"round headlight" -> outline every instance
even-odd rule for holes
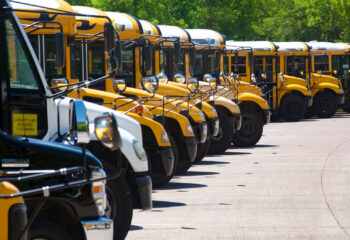
[[[199,87],[199,83],[197,79],[195,78],[189,78],[187,81],[187,87],[190,92],[193,93],[197,92],[197,91]]]
[[[158,80],[157,78],[153,76],[148,76],[150,77],[146,77],[142,78],[141,82],[143,89],[150,93],[155,93],[157,91],[158,87]]]
[[[155,77],[158,79],[159,83],[161,83],[166,84],[168,82],[168,78],[164,73],[160,73]]]
[[[256,83],[256,78],[254,73],[252,73],[251,76],[251,81],[255,83]]]
[[[122,79],[114,79],[112,85],[114,91],[118,93],[119,93],[123,92],[126,88],[126,84],[124,80]]]
[[[174,77],[174,81],[180,83],[184,84],[186,80],[185,79],[184,75],[177,73],[179,74],[175,74]]]

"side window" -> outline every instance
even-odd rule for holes
[[[232,56],[231,59],[231,71],[232,71],[237,74],[241,75],[245,75],[246,73],[246,56],[238,56],[237,60],[235,56]],[[235,61],[237,61],[237,65],[236,63]]]
[[[265,71],[268,72],[273,72],[273,56],[266,56],[265,59]]]
[[[328,72],[329,70],[329,60],[328,55],[318,55],[314,56],[314,68],[316,72]]]
[[[71,78],[74,79],[80,79],[81,77],[81,68],[82,64],[81,57],[82,54],[81,45],[77,44],[75,45],[73,45],[70,47],[71,51]]]
[[[61,68],[57,69],[55,64],[56,62],[55,57],[56,51],[54,45],[55,47],[56,42],[54,36],[46,35],[45,38],[45,74],[47,79],[60,78],[64,77],[63,76],[63,68]]]
[[[165,73],[166,57],[164,51],[164,50],[162,47],[159,51],[159,72],[161,73]]]
[[[10,89],[39,90],[39,85],[36,76],[33,71],[34,67],[30,63],[28,60],[28,54],[30,53],[23,48],[23,43],[16,34],[16,31],[11,21],[7,19],[5,20],[6,36],[6,42],[8,50],[9,75],[9,85]]]
[[[228,64],[229,64],[228,60],[228,56],[226,55],[224,55],[224,62],[223,66],[224,70],[224,73],[227,74],[229,73],[229,68]]]
[[[196,52],[195,55],[195,60],[194,71],[194,75],[199,74],[203,74],[203,57],[202,53],[198,52]]]
[[[97,41],[90,44],[89,45],[88,56],[89,62],[88,60],[89,77],[96,79],[105,75],[105,62],[104,60],[105,56],[104,47],[104,43],[101,41]]]
[[[178,63],[176,67],[176,73],[180,73],[184,75],[185,73],[185,49],[181,49],[179,57],[179,59]],[[174,62],[175,60],[175,54],[173,54],[174,56]]]
[[[254,66],[254,72],[258,71],[260,72],[264,71],[264,66],[263,61],[264,63],[264,58],[261,56],[255,56],[254,59],[253,68]]]

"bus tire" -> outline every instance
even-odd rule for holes
[[[255,145],[260,139],[262,135],[263,131],[263,125],[262,120],[261,120],[257,111],[249,108],[247,109],[243,108],[241,109],[242,119],[242,125],[240,130],[233,135],[233,139],[232,141],[235,146],[240,147],[250,147]]]
[[[199,163],[208,153],[210,149],[212,141],[211,131],[209,129],[209,127],[208,127],[207,138],[205,142],[203,143],[199,143],[197,146],[197,151],[196,156],[194,161],[194,165],[196,163]],[[208,126],[209,126],[208,122],[207,121]]]
[[[108,182],[106,186],[107,201],[107,205],[106,216],[107,217],[113,220],[114,231],[114,235],[113,239],[118,240],[126,239],[125,238],[130,228],[133,214],[133,203],[131,193],[127,182],[124,175],[119,177]]]
[[[302,97],[296,94],[291,94],[286,96],[282,98],[280,109],[281,115],[285,121],[290,122],[300,121],[304,116],[305,114],[305,110],[306,110],[304,101]]]
[[[170,141],[174,157],[174,162],[173,169],[170,176],[158,176],[154,178],[152,176],[152,187],[156,188],[160,188],[166,185],[173,177],[176,172],[177,167],[179,158],[179,151],[176,142],[173,137],[169,134],[168,136]]]
[[[232,124],[229,118],[224,114],[219,112],[218,114],[219,120],[219,131],[218,135],[212,138],[212,142],[209,150],[209,154],[221,154],[225,152],[231,145],[234,131],[233,128]]]
[[[312,108],[315,115],[320,118],[329,118],[333,116],[336,113],[338,105],[337,102],[337,97],[333,94],[327,91],[325,91],[318,93],[314,98],[314,100]]]
[[[37,219],[32,225],[30,229],[29,234],[31,240],[38,239],[60,240],[71,240],[72,238],[65,230],[65,229],[58,225],[48,220],[42,219]]]

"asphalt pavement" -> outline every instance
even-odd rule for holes
[[[135,211],[131,228],[126,239],[163,239],[189,240],[206,239],[245,239],[249,240],[296,239],[335,240],[350,239],[350,114],[337,113],[335,117],[328,119],[307,119],[296,123],[277,122],[265,126],[263,137],[255,147],[246,149],[232,147],[224,154],[205,157],[201,163],[194,166],[184,175],[176,176],[165,188],[153,190],[153,209],[149,211]]]

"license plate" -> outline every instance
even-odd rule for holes
[[[19,113],[13,113],[12,116],[12,134],[15,136],[37,136],[38,134],[38,118],[37,114]]]

